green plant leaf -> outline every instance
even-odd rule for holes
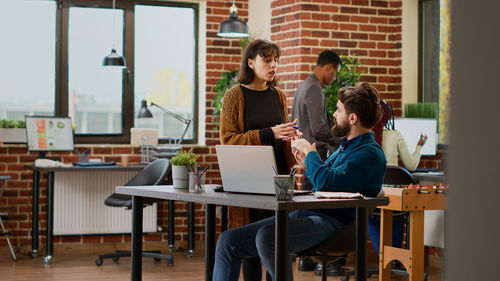
[[[362,64],[354,57],[341,56],[342,64],[340,71],[337,73],[336,78],[331,84],[324,87],[323,90],[325,94],[325,99],[328,112],[330,116],[335,112],[338,99],[337,95],[340,88],[348,86],[353,86],[360,81],[360,76],[364,73],[356,69]]]
[[[177,153],[177,155],[172,158],[170,162],[171,165],[181,166],[185,165],[189,165],[196,166],[197,164],[197,160],[201,156],[193,152],[191,148],[189,151],[181,151]]]

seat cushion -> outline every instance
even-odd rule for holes
[[[113,193],[113,194],[108,197],[105,201],[105,205],[113,207],[129,207],[129,209],[132,205],[132,196],[130,195],[126,195]]]

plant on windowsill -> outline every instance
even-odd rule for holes
[[[408,103],[410,104],[405,104],[405,118],[426,118],[437,119],[438,115],[438,104],[436,103]]]
[[[25,121],[21,120],[14,120],[0,119],[0,143],[26,143],[26,136]]]
[[[192,152],[192,148],[188,151],[182,151],[178,152],[176,156],[171,159],[170,163],[172,166],[172,179],[174,188],[183,188],[185,189],[189,187],[189,176],[187,166],[191,166],[193,167],[197,166],[197,161],[200,155]]]

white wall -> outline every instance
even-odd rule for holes
[[[250,35],[256,38],[270,39],[271,29],[271,0],[248,0],[249,10],[249,16],[248,21],[249,31]]]
[[[403,0],[402,23],[402,100],[403,108],[405,103],[416,103],[418,100],[418,0]]]

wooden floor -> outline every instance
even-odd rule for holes
[[[130,280],[130,258],[123,258],[116,262],[105,260],[103,266],[97,267],[94,262],[98,254],[112,252],[117,249],[126,249],[129,245],[109,243],[105,244],[73,244],[55,245],[54,257],[50,265],[43,265],[41,256],[33,259],[26,254],[31,250],[27,246],[17,253],[18,261],[13,261],[7,246],[0,246],[0,281],[54,281],[79,280],[83,281],[96,280],[117,281]],[[143,259],[143,280],[173,280],[194,281],[204,280],[204,252],[201,243],[196,248],[194,257],[188,259],[185,252],[174,252],[174,266],[168,267],[166,261],[156,262],[149,258]],[[426,271],[429,275],[427,280],[432,281],[442,280],[442,258],[431,256]],[[311,272],[300,272],[296,270],[297,264],[293,264],[295,281],[318,281],[322,278]],[[144,247],[148,249],[162,249],[162,252],[167,252],[166,243],[148,242]],[[376,265],[376,253],[370,248],[369,265]],[[393,280],[408,280],[408,277],[394,277]],[[340,280],[340,277],[329,277],[328,280]],[[374,276],[368,280],[378,280],[378,276]],[[352,264],[352,258],[348,258],[348,264]]]

